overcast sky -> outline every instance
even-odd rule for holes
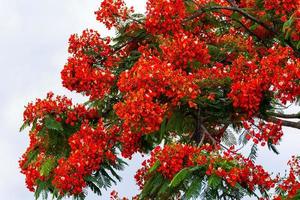
[[[0,122],[1,126],[0,153],[0,199],[15,200],[33,200],[33,194],[27,191],[23,175],[19,173],[18,160],[28,145],[28,136],[26,132],[19,133],[18,130],[22,122],[22,113],[24,109],[24,105],[38,97],[43,98],[49,90],[57,94],[66,95],[73,98],[74,102],[82,102],[84,98],[69,92],[61,86],[60,72],[67,58],[67,42],[70,34],[75,33],[81,33],[83,29],[90,28],[96,29],[103,35],[113,34],[106,30],[96,21],[93,13],[97,9],[100,4],[100,0],[29,0],[0,0],[0,65],[1,69],[0,78],[0,90],[1,94],[0,99]],[[283,172],[286,167],[286,163],[290,156],[300,151],[300,130],[285,129],[285,133],[282,143],[279,147],[281,154],[277,156],[267,150],[260,150],[259,155],[258,162],[264,165],[266,169],[275,172]],[[124,181],[113,189],[120,191],[121,195],[133,196],[137,191],[133,178],[134,171],[140,167],[139,162],[140,158],[136,158],[124,174]],[[129,4],[135,6],[136,10],[144,12],[145,0],[128,0]],[[103,197],[98,198],[90,193],[87,200],[104,199],[108,199],[109,190]],[[300,108],[293,107],[290,111],[297,112]]]

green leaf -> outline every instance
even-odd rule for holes
[[[160,165],[160,162],[158,161],[156,161],[152,167],[148,170],[148,174],[150,174],[156,170]]]
[[[52,170],[56,165],[56,163],[54,159],[50,158],[48,159],[41,165],[40,172],[42,176],[48,176]]]
[[[27,160],[24,165],[24,168],[27,168],[30,163],[36,159],[39,153],[38,149],[35,149],[31,151],[27,154],[26,158],[27,156]]]
[[[294,21],[294,19],[292,16],[290,19],[286,21],[283,25],[283,30],[284,32],[287,28],[291,27]]]
[[[171,117],[168,122],[166,126],[166,130],[169,131],[174,131],[178,133],[181,133],[183,126],[184,117],[182,112],[180,111],[174,111],[173,115]]]
[[[253,144],[253,146],[251,148],[250,155],[249,153],[248,159],[249,159],[253,162],[256,160],[257,156],[257,150],[258,152],[257,144]]]
[[[180,183],[181,184],[184,179],[189,175],[190,175],[190,172],[189,168],[185,168],[183,169],[175,175],[173,179],[171,181],[169,185],[170,189],[171,188],[177,187]]]
[[[122,177],[117,174],[113,168],[109,165],[108,164],[107,168],[114,177],[119,181],[123,180],[122,179]]]
[[[19,130],[19,132],[21,132],[26,128],[30,126],[30,123],[27,119],[22,125]]]
[[[198,197],[200,194],[202,186],[202,178],[200,177],[196,177],[192,182],[189,187],[187,191],[186,191],[184,195],[184,199],[189,199]]]
[[[48,190],[47,190],[49,187],[49,183],[45,181],[42,181],[38,179],[37,182],[37,187],[34,194],[36,200],[39,198],[42,193],[43,198],[44,197],[46,196],[47,198],[47,194]]]
[[[259,25],[257,23],[253,24],[253,25],[249,27],[249,30],[254,31]]]
[[[300,41],[298,41],[296,48],[299,49],[300,49]]]
[[[100,171],[105,181],[106,179],[107,183],[108,181],[110,186],[112,181],[115,185],[117,182],[103,169],[101,170]]]
[[[198,61],[196,61],[192,63],[193,68],[195,69],[199,69],[201,65],[202,64]]]
[[[145,184],[143,189],[139,197],[139,199],[144,199],[150,195],[150,193],[155,185],[160,184],[163,180],[163,179],[162,175],[157,173],[158,174],[156,174],[149,179]]]
[[[63,131],[63,127],[61,123],[57,121],[52,117],[49,116],[45,118],[45,126],[49,129],[55,130],[58,131]]]
[[[48,132],[47,128],[43,127],[38,133],[38,136],[45,136]]]
[[[95,183],[91,181],[88,181],[86,182],[90,189],[95,193],[99,195],[102,195],[102,193],[100,189]]]
[[[162,139],[166,133],[168,131],[166,130],[167,124],[167,119],[166,116],[161,124],[160,131],[160,139]]]
[[[221,183],[221,178],[213,174],[214,175],[211,175],[208,179],[208,185],[213,188],[215,189],[219,187]]]
[[[239,21],[241,17],[241,15],[237,12],[233,12],[231,16],[232,19],[234,20],[238,20]]]
[[[224,144],[230,147],[231,146],[233,145],[237,145],[237,140],[233,132],[228,129],[224,132],[224,134],[221,139]]]
[[[190,173],[191,172],[193,172],[198,170],[204,168],[204,166],[195,166],[191,168],[189,168]]]
[[[169,187],[167,186],[169,186],[169,182],[167,181],[165,182],[163,182],[165,183],[161,186],[159,192],[158,190],[158,194],[159,198],[161,196],[166,196],[167,195],[167,191]]]
[[[298,189],[296,194],[293,198],[293,200],[299,200],[300,198],[300,189]]]
[[[159,190],[162,186],[164,183],[163,178],[161,178],[158,182],[157,184],[153,184],[152,188],[149,194],[150,194],[151,198],[152,196],[156,197]]]
[[[268,142],[268,146],[269,150],[271,150],[276,154],[277,154],[278,156],[279,152],[275,145],[270,142]]]

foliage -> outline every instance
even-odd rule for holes
[[[81,35],[73,34],[69,40],[69,57],[61,72],[63,87],[89,97],[88,102],[75,105],[65,96],[55,96],[50,91],[45,99],[39,99],[27,105],[24,114],[24,123],[20,129],[22,131],[29,127],[30,144],[19,163],[22,172],[26,177],[26,183],[29,190],[35,192],[35,197],[47,198],[49,194],[58,200],[70,195],[76,199],[85,199],[87,187],[99,195],[122,179],[117,173],[125,167],[124,158],[130,159],[134,153],[150,154],[136,174],[135,179],[141,191],[134,199],[240,199],[246,196],[251,196],[260,199],[300,199],[300,163],[298,157],[294,157],[289,161],[290,173],[283,177],[271,175],[261,166],[254,164],[259,147],[266,147],[278,154],[277,147],[283,134],[281,127],[285,126],[300,129],[300,123],[288,119],[300,119],[300,114],[285,114],[286,104],[300,101],[300,0],[148,0],[145,14],[134,13],[133,8],[127,8],[123,0],[104,0],[95,14],[98,21],[116,30],[116,36],[103,38],[96,30],[86,29]],[[253,145],[247,159],[239,151],[239,150],[246,145]],[[111,199],[119,199],[117,192],[112,192]]]

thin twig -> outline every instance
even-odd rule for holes
[[[260,40],[262,44],[266,47],[268,47],[264,40],[262,38],[252,31],[246,26],[241,22],[239,20],[233,19],[233,20],[242,26],[249,34],[254,36],[259,40]]]
[[[270,27],[263,22],[259,20],[253,16],[242,9],[239,8],[235,6],[229,7],[231,6],[212,6],[210,7],[198,9],[194,14],[187,18],[182,21],[185,22],[186,22],[190,20],[194,19],[198,17],[202,14],[208,11],[217,10],[228,10],[235,11],[239,13],[245,17],[251,20],[260,25],[271,32],[277,35],[278,33],[271,27]]]
[[[238,152],[238,150],[234,151],[230,149],[224,145],[219,142],[216,141],[216,140],[208,131],[202,124],[201,127],[205,135],[209,137],[209,138],[213,143],[214,146],[216,146],[216,144],[220,145],[222,148],[234,154],[239,155],[240,155]]]

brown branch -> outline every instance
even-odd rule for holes
[[[215,138],[212,137],[212,136],[203,125],[201,125],[201,129],[203,130],[204,135],[208,136],[209,138],[213,143],[213,145],[216,145],[218,143]]]
[[[193,14],[189,17],[183,20],[183,22],[186,22],[190,20],[194,19],[198,17],[202,14],[208,11],[217,10],[228,10],[235,11],[239,13],[245,17],[251,20],[260,25],[271,32],[277,34],[277,32],[272,28],[267,25],[253,16],[241,9],[235,6],[229,7],[231,6],[225,7],[227,6],[210,6],[212,7],[202,8],[198,10]]]
[[[128,41],[127,41],[120,46],[115,48],[115,50],[114,48],[112,53],[115,53],[119,51],[123,48],[129,44],[134,41],[134,38],[129,38]]]
[[[281,122],[283,126],[289,127],[293,128],[300,129],[300,121],[296,122],[294,122],[286,120],[279,119],[275,117],[269,117],[265,120],[267,121],[276,123],[280,123]]]
[[[281,118],[292,119],[299,118],[300,120],[300,111],[299,113],[289,114],[278,113],[272,112],[268,112],[267,114],[272,116]]]
[[[191,140],[196,142],[199,146],[200,145],[203,143],[205,136],[205,135],[201,129],[201,126],[203,122],[203,120],[201,116],[201,110],[199,107],[197,114],[197,116],[194,116],[194,117],[196,121],[196,127],[194,132],[191,138]]]
[[[254,36],[255,37],[259,40],[260,40],[262,44],[266,47],[267,47],[267,45],[263,39],[252,31],[245,25],[241,22],[239,20],[233,19],[233,21],[234,21],[241,25],[249,34]]]

